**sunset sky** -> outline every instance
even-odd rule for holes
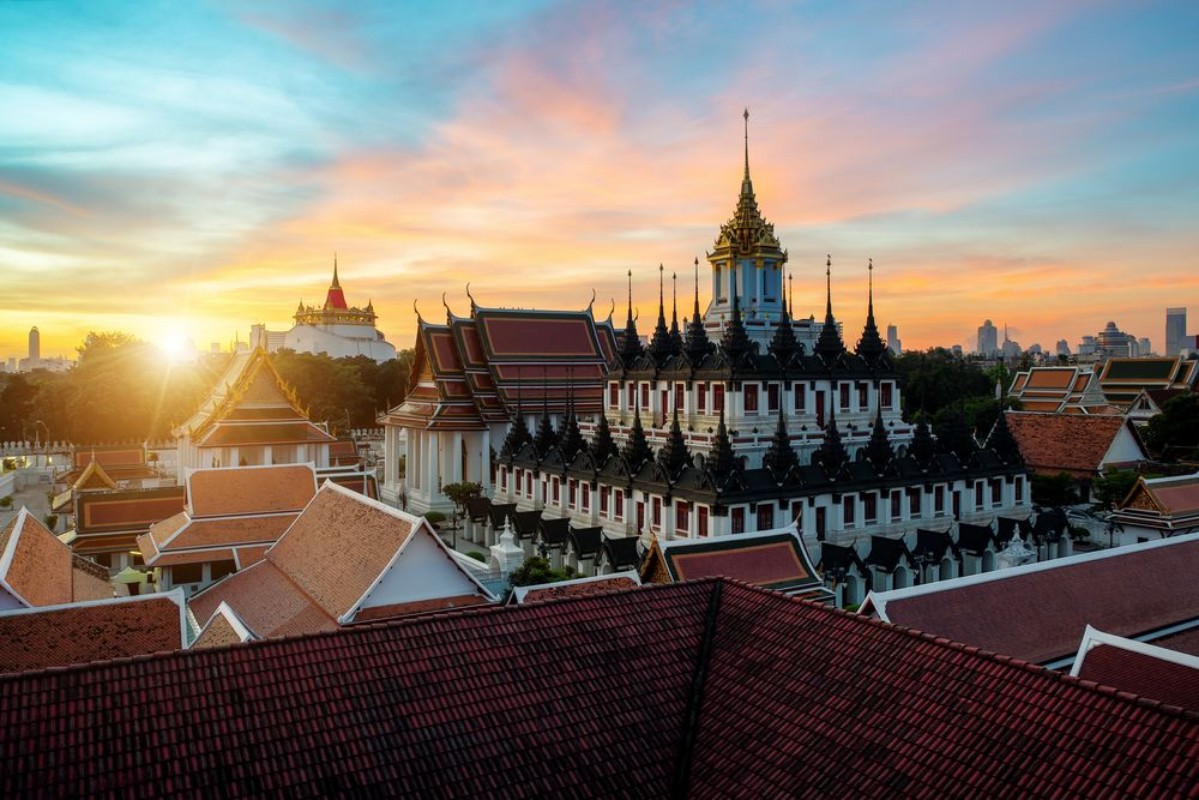
[[[124,330],[152,340],[185,332],[201,348],[246,337],[252,322],[286,330],[297,303],[323,301],[335,251],[350,304],[373,302],[383,331],[398,348],[412,346],[415,299],[426,319],[444,319],[442,291],[457,314],[468,312],[465,282],[481,305],[583,308],[595,288],[599,317],[615,302],[623,321],[626,270],[632,269],[644,333],[655,311],[657,264],[680,273],[680,296],[692,296],[692,259],[703,256],[734,207],[742,168],[742,109],[749,106],[751,167],[760,206],[790,253],[797,313],[821,313],[825,253],[833,255],[834,310],[856,340],[864,315],[867,258],[874,258],[878,322],[898,325],[905,348],[974,343],[975,328],[988,316],[1025,346],[1094,334],[1108,319],[1162,347],[1165,306],[1190,306],[1189,332],[1199,331],[1199,2],[640,3],[46,2],[0,1],[0,265],[0,356],[24,356],[29,326],[41,328],[44,355],[71,354],[88,330]]]

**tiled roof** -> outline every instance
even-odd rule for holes
[[[643,562],[640,570],[643,580],[653,580],[655,575],[667,575],[675,581],[722,576],[765,588],[792,593],[820,588],[822,584],[795,526],[762,532],[691,540],[678,539],[664,542],[655,541]],[[665,574],[653,563],[659,558],[665,567]]]
[[[222,603],[227,603],[237,614],[249,630],[259,637],[266,638],[334,630],[338,627],[335,619],[326,613],[290,581],[288,577],[269,561],[263,560],[230,575],[192,597],[189,606],[197,619],[209,619]]]
[[[1078,680],[770,592],[717,579],[542,603],[427,617],[318,635],[0,678],[0,749],[9,768],[0,772],[0,794],[143,794],[151,764],[154,792],[175,796],[216,794],[452,796],[959,796],[1179,796],[1193,790],[1199,777],[1199,717],[1112,692],[1095,691]],[[158,713],[147,714],[143,693],[94,690],[115,685],[151,686]],[[657,635],[628,620],[651,620]]]
[[[112,598],[88,602],[0,612],[0,672],[20,672],[180,649],[184,646],[183,631],[183,600],[181,592],[134,597]]]
[[[1026,464],[1036,471],[1056,473],[1062,471],[1078,474],[1092,474],[1098,471],[1115,438],[1128,423],[1122,416],[1107,416],[1046,414],[1008,411],[1007,417],[1008,424]]]
[[[187,477],[187,485],[190,514],[193,518],[292,511],[301,511],[315,494],[317,486],[314,468],[309,464],[288,464],[280,465],[196,470]]]
[[[553,583],[514,587],[510,602],[519,603],[531,603],[570,597],[581,597],[640,586],[642,582],[637,572],[628,571],[618,573],[574,579]]]
[[[1088,627],[1070,674],[1085,680],[1199,712],[1199,657],[1106,634]]]
[[[205,624],[190,647],[200,649],[226,646],[253,640],[257,638],[242,622],[227,604],[221,603]]]
[[[884,620],[1036,663],[1049,664],[1073,657],[1088,624],[1121,636],[1135,638],[1199,617],[1199,592],[1194,592],[1194,564],[1199,563],[1199,533],[1060,559],[892,591],[872,593],[862,607],[864,614],[872,611]]]
[[[166,519],[183,510],[186,500],[184,487],[174,486],[142,490],[80,494],[76,501],[76,524],[81,537],[101,533],[127,532],[136,534],[147,531],[151,525]]]
[[[60,541],[23,506],[0,533],[0,592],[6,591],[14,596],[22,606],[46,606],[72,602],[74,598],[74,574],[72,553],[68,547]]]
[[[138,537],[138,545],[147,563],[152,566],[162,566],[158,561],[160,554],[172,554],[215,547],[253,543],[264,543],[268,545],[278,539],[297,518],[299,514],[278,514],[266,516],[250,516],[194,520],[174,531],[167,530],[168,535],[162,535],[157,526],[153,527],[150,534],[144,534]]]

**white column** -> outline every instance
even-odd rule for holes
[[[462,456],[463,433],[459,432],[453,432],[450,445],[453,451],[449,454],[449,464],[450,470],[447,483],[454,483],[461,482],[466,480],[466,473],[463,469],[467,466],[463,463]]]
[[[484,494],[490,494],[492,489],[491,480],[491,432],[489,427],[484,429],[481,439],[481,453],[480,462],[481,472],[480,483]]]

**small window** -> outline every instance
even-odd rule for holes
[[[858,385],[858,409],[868,409],[868,384],[864,382],[860,382]]]
[[[1002,484],[1001,480],[996,479],[992,479],[991,484],[991,501],[993,505],[999,505],[1001,502]]]
[[[581,487],[581,506],[583,511],[590,511],[590,497],[591,493],[589,484],[584,483]]]
[[[735,534],[745,533],[745,508],[741,506],[733,508],[730,512],[731,532]]]
[[[795,411],[802,412],[805,410],[806,402],[806,387],[798,384],[794,388],[794,399],[793,403]]]
[[[203,580],[203,565],[199,563],[192,563],[190,564],[177,564],[169,567],[171,575],[171,584],[176,586],[185,584],[198,583]]]
[[[1019,503],[1023,502],[1024,484],[1022,476],[1015,479],[1015,501]]]
[[[633,411],[636,405],[636,388],[635,384],[631,383],[627,385],[626,393],[627,397],[627,406],[629,411]]]
[[[675,383],[675,408],[681,412],[685,410],[686,387],[684,383]]]
[[[843,411],[848,411],[850,406],[850,384],[842,382],[844,383],[839,384],[840,408]]]
[[[707,537],[709,534],[709,511],[707,506],[698,506],[697,517],[697,526],[696,535],[700,537]]]
[[[877,521],[877,495],[873,492],[868,492],[863,494],[864,514],[866,522],[870,523]]]
[[[649,397],[650,393],[650,388],[648,383],[641,383],[641,409],[648,411],[650,408],[650,401]]]
[[[232,560],[223,560],[211,563],[210,573],[212,581],[216,581],[237,571],[236,563]]]
[[[847,495],[842,498],[843,515],[844,525],[849,528],[854,525],[856,521],[856,496],[851,495]]]
[[[982,508],[984,503],[984,482],[980,480],[975,482],[975,504],[977,508]]]
[[[909,512],[912,517],[917,517],[921,515],[922,493],[919,488],[909,489]]]
[[[712,413],[717,414],[724,410],[725,388],[723,384],[715,384],[713,388],[713,406]]]
[[[763,531],[771,530],[774,526],[774,505],[772,501],[758,504],[757,511],[757,531]]]
[[[768,411],[772,412],[776,412],[779,410],[780,388],[778,384],[770,384],[767,388]]]
[[[892,408],[893,398],[893,384],[889,382],[883,382],[880,387],[880,404],[882,408],[887,409]]]
[[[616,410],[619,406],[619,385],[615,382],[611,382],[609,385],[609,407]]]
[[[901,519],[902,513],[902,493],[897,490],[891,492],[890,501],[890,514],[893,521]]]
[[[696,385],[697,397],[697,413],[707,413],[707,383],[700,383]]]
[[[605,486],[600,488],[599,496],[600,508],[600,514],[605,515],[608,513],[610,488]]]
[[[945,510],[945,506],[944,487],[939,485],[935,487],[934,494],[934,513],[941,516]]]
[[[743,388],[744,407],[747,414],[756,414],[759,408],[758,387],[756,384],[746,384]]]
[[[678,502],[676,506],[676,519],[675,521],[676,533],[681,534],[685,534],[689,533],[690,523],[690,510],[688,504],[684,502]]]
[[[622,520],[624,515],[624,492],[618,488],[614,493],[614,518],[618,521]]]
[[[652,498],[652,526],[656,528],[660,527],[661,523],[662,502],[660,497],[656,496]]]
[[[560,482],[558,478],[554,478],[552,484],[552,500],[556,505],[560,500]]]

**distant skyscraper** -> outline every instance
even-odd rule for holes
[[[1165,345],[1164,356],[1176,356],[1182,348],[1186,346],[1186,307],[1166,308]]]
[[[28,356],[31,362],[35,362],[40,361],[41,357],[40,352],[40,336],[37,326],[31,328],[28,337]]]
[[[977,331],[977,352],[982,355],[987,356],[993,356],[999,351],[998,329],[995,327],[990,319],[986,319],[983,324]]]
[[[1109,321],[1103,331],[1099,332],[1095,338],[1097,347],[1097,354],[1101,354],[1106,357],[1135,357],[1137,353],[1136,337],[1119,329],[1114,321]]]
[[[895,356],[902,354],[902,344],[899,338],[896,325],[887,325],[887,346]]]
[[[1062,339],[1057,342],[1056,349],[1056,354],[1069,357],[1071,353],[1067,339]]]
[[[1151,341],[1146,337],[1142,337],[1137,340],[1137,356],[1144,357],[1152,354],[1152,348]]]

